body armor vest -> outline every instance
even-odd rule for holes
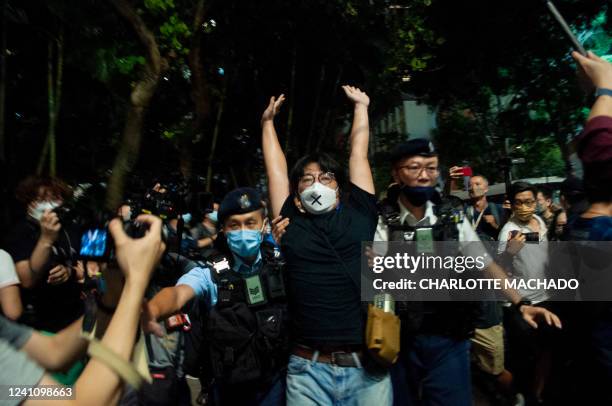
[[[218,297],[216,305],[209,311],[204,326],[204,348],[209,358],[207,363],[210,368],[209,372],[212,378],[223,384],[250,383],[264,383],[272,378],[276,372],[287,364],[289,351],[288,318],[284,278],[284,263],[277,258],[264,258],[264,264],[259,272],[244,276],[230,269],[219,272],[210,270],[217,287]]]
[[[436,334],[461,339],[467,338],[472,334],[479,311],[478,303],[469,302],[433,302],[401,301],[396,304],[397,313],[401,320],[401,332],[402,340],[408,339],[415,334]],[[461,200],[443,200],[434,206],[434,213],[437,218],[436,224],[424,226],[412,226],[400,223],[400,211],[396,196],[391,196],[380,203],[379,208],[383,221],[387,225],[389,233],[389,241],[417,241],[417,229],[431,229],[433,241],[459,241],[458,224],[464,221],[463,206]],[[457,255],[458,252],[445,254]]]

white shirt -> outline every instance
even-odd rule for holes
[[[548,250],[547,229],[543,220],[538,216],[534,214],[535,219],[539,222],[539,243],[526,243],[524,247],[513,257],[513,266],[514,272],[510,276],[515,279],[546,279],[546,270],[549,260]],[[500,231],[499,238],[498,253],[503,253],[506,249],[509,233],[516,230],[522,233],[535,232],[526,225],[522,225],[515,222],[511,218]],[[535,304],[541,302],[548,300],[550,297],[546,290],[517,289],[522,296]]]
[[[0,289],[13,285],[20,284],[20,281],[18,277],[15,269],[15,265],[11,256],[5,250],[0,250]]]
[[[459,242],[468,244],[460,244],[460,249],[463,255],[474,257],[483,256],[485,268],[492,262],[492,258],[465,217],[457,225]],[[419,220],[403,205],[399,198],[397,202],[400,210],[399,215],[400,224],[406,224],[412,227],[426,227],[434,225],[437,221],[437,217],[434,213],[434,205],[431,201],[427,201],[424,217]],[[380,215],[374,237],[374,241],[384,242],[389,240],[389,232],[388,227]],[[385,248],[383,253],[379,244],[374,244],[374,252],[379,255],[383,255],[387,252]]]

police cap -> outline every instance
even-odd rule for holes
[[[411,140],[398,144],[392,151],[390,157],[391,163],[394,165],[401,160],[414,156],[432,157],[437,155],[434,145],[429,140],[422,138],[419,138]]]
[[[248,187],[242,187],[229,192],[223,199],[220,204],[218,211],[218,221],[221,226],[227,218],[232,215],[249,213],[263,208],[261,194],[256,189]]]

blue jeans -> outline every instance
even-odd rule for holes
[[[369,372],[361,367],[341,367],[331,364],[316,362],[316,353],[312,360],[305,359],[294,355],[290,357],[287,376],[287,406],[320,405],[363,405],[390,406],[392,402],[392,391],[389,373],[385,371],[378,373]]]
[[[472,406],[470,360],[470,340],[458,340],[436,335],[417,335],[402,343],[399,363],[394,366],[391,371],[394,387],[395,405],[448,406]]]

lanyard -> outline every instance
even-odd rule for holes
[[[481,220],[485,210],[486,210],[486,206],[480,213],[476,222],[474,223],[472,218],[472,226],[473,230],[476,230]]]

